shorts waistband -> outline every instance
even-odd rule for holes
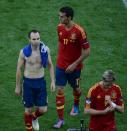
[[[34,81],[39,80],[44,80],[44,77],[36,78],[28,78],[24,76],[23,77],[24,80],[28,80],[32,81],[31,80],[33,81],[36,80]]]

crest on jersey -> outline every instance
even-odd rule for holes
[[[76,38],[76,33],[72,33],[70,37],[71,40],[75,40]]]
[[[115,99],[117,96],[116,92],[114,90],[111,94],[111,98]]]

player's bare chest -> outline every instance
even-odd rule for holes
[[[28,57],[27,62],[28,63],[32,65],[32,64],[36,64],[41,63],[41,59],[40,52],[38,51],[32,51],[32,53],[30,57]]]

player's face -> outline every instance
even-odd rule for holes
[[[114,79],[110,78],[106,77],[108,78],[103,78],[103,84],[105,88],[107,88],[111,86],[113,82],[113,80]]]
[[[67,25],[70,21],[69,17],[67,17],[65,13],[60,12],[59,15],[59,19],[61,23]]]
[[[37,33],[33,33],[33,31],[30,36],[30,40],[29,38],[30,43],[34,46],[38,46],[40,43],[40,36],[38,32]]]

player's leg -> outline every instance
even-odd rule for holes
[[[68,75],[68,79],[70,84],[71,84],[71,86],[73,89],[74,103],[70,113],[71,116],[74,116],[78,114],[79,110],[79,105],[81,93],[81,90],[79,82],[80,82],[80,77],[81,71],[79,70],[75,70],[75,71]]]
[[[38,118],[47,112],[47,97],[46,84],[45,80],[43,78],[41,79],[40,77],[38,80],[37,78],[35,82],[34,80],[34,86],[37,88],[33,88],[33,92],[34,104],[36,106],[36,110],[32,113],[32,125],[34,129],[34,130],[38,131],[36,130],[39,130],[39,125]]]
[[[38,118],[47,112],[47,106],[43,106],[45,107],[37,107],[35,111],[35,112],[32,113],[32,126],[34,130],[38,131],[40,127],[39,128],[39,123]]]
[[[46,113],[47,111],[47,106],[43,106],[45,107],[36,107],[36,109],[32,114],[32,119],[35,120],[39,117]]]
[[[25,126],[27,131],[32,131],[32,118],[31,109],[33,106],[33,102],[32,91],[29,85],[29,80],[25,78],[24,77],[23,88],[23,102],[25,109],[24,118]]]
[[[25,126],[27,131],[32,131],[32,119],[31,108],[25,108],[24,118]]]
[[[81,89],[79,88],[78,87],[75,91],[75,89],[73,90],[74,102],[73,106],[71,110],[70,115],[73,116],[77,115],[79,112],[79,105],[81,93]]]
[[[63,124],[64,126],[64,110],[65,98],[63,88],[59,87],[58,87],[57,91],[56,100],[56,106],[58,118],[58,120],[54,125],[53,127],[56,128],[60,128]]]
[[[64,123],[64,106],[65,102],[64,89],[65,84],[66,86],[67,81],[66,77],[65,70],[61,69],[57,67],[56,70],[56,85],[57,89],[56,98],[56,106],[58,118],[58,120],[54,125],[53,127],[56,128],[60,128]]]
[[[24,81],[23,86],[23,102],[25,109],[24,118],[25,126],[27,130],[28,131],[32,131],[32,118],[31,109],[33,105],[32,91],[31,88],[30,89],[28,84],[25,84],[28,82]]]

